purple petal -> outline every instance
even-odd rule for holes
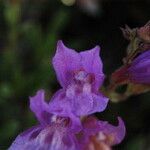
[[[99,55],[100,49],[99,45],[98,47],[97,45],[96,47],[90,50],[86,51],[80,53],[81,57],[81,64],[83,68],[84,68],[86,72],[91,73],[93,73],[95,77],[95,81],[94,83],[95,85],[94,86],[96,91],[102,84],[104,79],[103,68],[103,66],[102,61]]]
[[[101,94],[93,94],[93,112],[92,112],[89,114],[97,112],[101,112],[105,110],[109,101],[109,99]]]
[[[49,104],[49,107],[52,113],[56,115],[59,115],[65,117],[70,117],[70,114],[72,114],[72,109],[71,111],[72,106],[71,102],[67,99],[66,99],[64,90],[62,89],[60,90],[54,94],[54,95],[51,100]]]
[[[36,94],[35,96],[31,97],[30,98],[30,109],[33,111],[40,123],[44,125],[49,123],[50,122],[51,114],[50,115],[48,105],[44,100],[44,90],[39,90]]]
[[[73,108],[73,103],[68,99],[66,99],[64,90],[62,89],[58,91],[57,91],[53,97],[52,98],[52,99],[49,104],[49,108],[52,114],[58,115],[59,116],[66,117],[70,118],[71,121],[70,130],[73,130],[75,133],[75,131],[77,132],[81,130],[81,123],[79,118],[74,114],[72,110]]]
[[[135,72],[135,75],[134,72],[132,75],[131,73],[130,80],[133,82],[139,84],[150,84],[150,73],[145,74],[147,73],[146,72],[144,73],[139,73]]]
[[[70,132],[66,129],[68,128],[65,128],[60,125],[61,126],[55,125],[50,126],[52,127],[47,128],[42,131],[41,136],[43,138],[42,136],[45,135],[43,141],[43,147],[46,147],[44,150],[63,150],[61,149],[66,150],[77,150],[77,144],[76,139],[73,133]],[[47,147],[46,146],[47,144]]]
[[[25,131],[28,133],[23,133],[18,136],[10,147],[9,150],[63,150],[77,150],[77,144],[75,136],[70,132],[68,132],[67,128],[62,127],[55,124],[52,125],[47,127],[46,127],[39,131],[39,127],[37,127],[29,131]]]
[[[134,60],[128,70],[129,74],[129,77],[131,81],[136,83],[143,84],[150,84],[150,50],[148,51],[147,51],[142,54]]]
[[[108,102],[108,98],[107,98],[100,94],[88,93],[82,93],[74,95],[71,95],[71,91],[67,94],[69,95],[67,98],[66,93],[64,90],[59,90],[54,96],[49,104],[50,106],[51,112],[55,114],[67,117],[72,117],[69,115],[73,114],[79,117],[80,116],[82,116],[90,114],[97,112],[101,112],[105,110],[106,107]]]
[[[40,126],[36,126],[34,127],[33,127],[29,129],[17,136],[15,140],[9,148],[8,150],[22,150],[20,149],[25,150],[33,150],[38,147],[34,145],[32,145],[33,134],[40,132],[41,128]],[[37,135],[38,137],[38,134]],[[35,137],[36,139],[36,136]]]
[[[57,50],[55,55],[53,59],[53,64],[57,77],[57,78],[59,81],[62,87],[66,87],[69,83],[72,78],[72,72],[76,71],[76,70],[80,69],[80,61],[81,57],[80,56],[77,52],[72,49],[70,49],[65,46],[62,41],[58,41],[57,46]]]
[[[75,97],[77,98],[74,97],[75,100],[71,100],[74,101],[74,105],[73,108],[72,108],[77,116],[82,116],[91,114],[96,112],[100,112],[104,111],[106,107],[108,102],[108,98],[105,97],[99,94],[100,95],[97,95],[93,93],[83,93],[77,96]]]
[[[67,48],[62,42],[63,41],[58,41],[56,54],[55,55],[53,59],[53,65],[57,75],[57,77],[62,87],[65,87],[70,84],[74,77],[74,73],[80,70],[84,70],[86,72],[94,75],[94,82],[93,84],[94,90],[98,90],[98,89],[103,82],[104,78],[103,69],[103,65],[99,55],[100,48],[97,46],[94,48],[93,49],[78,53],[75,50]]]
[[[113,136],[114,139],[112,145],[114,145],[118,144],[124,139],[126,131],[125,126],[123,121],[119,116],[118,119],[118,126],[114,126],[106,122],[100,121],[99,122],[100,130],[105,134],[109,136],[111,136],[109,135]]]
[[[147,50],[147,51],[143,53],[133,60],[132,64],[135,65],[140,62],[142,61],[140,60],[146,59],[150,59],[150,50]]]
[[[113,139],[112,141],[108,141],[108,142],[110,145],[111,146],[117,144],[118,144],[124,139],[126,130],[125,127],[124,123],[121,118],[118,117],[119,123],[119,125],[118,126],[114,126],[110,124],[106,121],[99,121],[95,118],[94,117],[90,117],[86,119],[83,124],[83,131],[82,135],[83,135],[80,140],[81,140],[81,144],[83,142],[84,144],[89,142],[90,139],[89,138],[92,134],[93,136],[99,134],[97,133],[101,133],[103,134],[107,137],[111,137]],[[105,142],[107,142],[106,140]]]

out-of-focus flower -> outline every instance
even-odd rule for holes
[[[122,31],[125,38],[130,41],[129,45],[128,46],[126,52],[127,50],[127,55],[123,60],[125,65],[126,64],[130,64],[135,57],[140,53],[150,49],[150,22],[147,23],[147,24],[142,27],[138,28],[134,28],[132,29],[128,26],[126,24],[125,28],[121,28]]]
[[[67,6],[71,6],[75,4],[76,0],[61,0],[63,4]]]
[[[136,36],[136,32],[137,28],[132,29],[127,25],[125,25],[125,28],[120,27],[122,28],[120,28],[122,32],[124,37],[128,40],[130,41],[134,39]]]
[[[75,136],[75,133],[79,131],[80,129],[80,120],[73,118],[75,120],[76,124],[72,122],[72,120],[68,117],[64,117],[58,116],[51,114],[48,104],[44,101],[44,92],[45,91],[42,90],[38,91],[36,96],[30,98],[30,107],[31,109],[35,114],[40,123],[40,124],[31,128],[19,135],[17,137],[10,147],[9,150],[76,150],[78,149]]]
[[[150,50],[147,51],[140,55],[132,61],[132,63],[128,65],[126,65],[122,67],[116,71],[112,74],[112,81],[115,83],[119,83],[117,84],[124,83],[129,83],[144,84],[149,85],[150,83]]]
[[[76,6],[78,6],[84,11],[92,15],[96,15],[97,13],[101,11],[101,6],[100,8],[101,5],[100,4],[101,0],[61,0],[62,3],[67,6],[72,6],[76,4],[78,5]]]
[[[147,23],[147,24],[142,27],[138,28],[134,28],[132,29],[128,26],[126,24],[125,28],[121,28],[122,31],[125,38],[130,42],[128,46],[126,51],[127,53],[126,57],[123,58],[123,61],[124,65],[114,72],[111,76],[110,84],[106,90],[104,91],[105,93],[112,101],[117,102],[124,100],[126,100],[129,96],[144,93],[150,90],[150,22]],[[123,93],[118,92],[116,89],[119,87],[123,88],[119,85],[124,85],[127,84],[126,89]]]
[[[99,94],[99,88],[102,84],[104,79],[104,75],[102,69],[102,62],[99,56],[99,49],[101,49],[97,46],[94,48],[90,50],[83,52],[78,53],[72,49],[66,48],[62,42],[63,41],[59,41],[57,46],[57,50],[55,55],[53,59],[53,65],[57,75],[57,77],[60,83],[63,88],[56,93],[52,99],[51,104],[50,102],[50,107],[53,112],[53,113],[58,114],[67,115],[70,110],[76,115],[79,116],[87,115],[95,112],[99,112],[103,111],[106,107],[108,102],[108,98],[104,97],[100,92]]]
[[[137,28],[137,33],[140,38],[146,42],[150,43],[150,20],[147,24],[142,27],[138,29]]]
[[[83,123],[83,130],[80,132],[78,140],[79,140],[80,146],[82,150],[110,150],[112,146],[118,144],[124,139],[126,130],[125,127],[124,123],[121,118],[118,117],[119,124],[117,125],[119,126],[114,126],[110,124],[106,121],[100,121],[93,117],[88,117],[90,118],[86,118]]]
[[[78,6],[82,8],[82,9],[88,13],[93,14],[97,14],[95,13],[99,12],[100,8],[100,0],[76,0],[77,5],[80,5]]]

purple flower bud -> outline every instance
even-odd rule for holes
[[[131,65],[128,69],[129,79],[132,82],[142,84],[150,84],[150,50],[149,50],[145,52],[133,60],[132,64]]]
[[[116,83],[127,83],[129,82],[139,84],[145,84],[149,85],[150,83],[150,50],[147,51],[143,53],[133,60],[131,64],[124,66],[119,69],[112,74],[112,81],[114,81]]]

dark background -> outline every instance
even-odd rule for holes
[[[97,44],[101,46],[101,55],[104,65],[104,73],[108,76],[122,64],[122,59],[126,54],[126,49],[128,42],[123,37],[119,27],[123,27],[127,23],[131,28],[143,26],[150,18],[150,2],[142,0],[141,1],[135,0],[125,1],[127,0],[99,0],[99,9],[96,13],[92,13],[87,9],[82,9],[86,7],[80,4],[71,6],[66,6],[59,0],[26,0],[22,1],[16,0],[1,0],[0,3],[0,150],[6,150],[18,134],[28,128],[37,123],[37,122],[33,114],[29,109],[29,96],[34,95],[37,90],[42,88],[46,90],[49,99],[55,91],[60,87],[57,80],[51,63],[51,59],[54,54],[57,40],[62,39],[67,46],[78,50],[78,51],[92,48]],[[117,150],[150,150],[150,99],[149,101],[150,94],[146,93],[138,96],[134,96],[123,102],[117,103],[110,102],[106,110],[100,114],[96,114],[99,119],[106,120],[114,124],[117,124],[117,116],[121,116],[126,124],[127,132],[125,140],[118,146],[113,148]]]

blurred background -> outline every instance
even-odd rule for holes
[[[126,49],[128,42],[123,37],[119,27],[123,27],[127,23],[131,28],[143,26],[150,18],[150,1],[126,0],[54,0],[0,0],[0,150],[6,150],[18,134],[28,128],[37,123],[36,119],[29,108],[29,96],[33,96],[38,89],[45,89],[47,93],[47,99],[50,98],[55,91],[60,88],[51,63],[51,59],[55,52],[57,40],[62,39],[66,46],[76,49],[79,51],[92,48],[97,44],[101,46],[101,55],[104,65],[104,72],[109,77],[112,72],[120,66],[122,65],[122,59],[126,54]],[[114,124],[117,124],[117,116],[121,116],[126,124],[127,132],[125,140],[118,146],[114,147],[115,150],[150,150],[150,93],[140,95],[131,97],[126,101],[118,103],[114,103],[110,102],[106,110],[101,113],[96,115],[99,119],[106,120]]]

